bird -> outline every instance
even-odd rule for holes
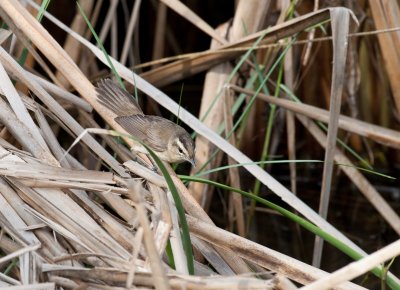
[[[146,149],[140,142],[146,145],[161,159],[170,163],[181,163],[186,161],[191,163],[195,168],[195,144],[189,133],[183,128],[177,124],[160,116],[149,115],[145,115],[134,97],[111,80],[107,78],[99,81],[96,86],[97,101],[118,116],[113,119],[131,135],[140,140],[130,149],[136,152],[148,153]]]

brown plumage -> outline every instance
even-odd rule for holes
[[[99,103],[111,110],[118,116],[114,120],[130,134],[151,148],[160,158],[169,162],[176,163],[187,161],[194,165],[195,147],[193,140],[186,130],[180,126],[160,116],[144,115],[137,102],[132,96],[109,79],[99,81],[96,88]],[[132,149],[139,152],[147,153],[146,149],[141,144],[137,144]]]
[[[106,107],[112,111],[118,116],[126,116],[130,115],[143,114],[143,112],[133,96],[132,96],[126,91],[122,89],[117,85],[110,79],[101,79],[97,84],[96,90],[99,102]]]

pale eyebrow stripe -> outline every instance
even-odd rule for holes
[[[184,151],[185,155],[188,155],[188,152],[183,144],[178,137],[177,142],[178,146]]]

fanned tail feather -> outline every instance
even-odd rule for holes
[[[110,79],[103,79],[98,82],[96,89],[98,100],[100,103],[112,111],[118,116],[126,116],[130,115],[143,114],[143,113],[135,99],[127,92],[121,88]]]

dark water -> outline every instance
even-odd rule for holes
[[[371,253],[397,240],[398,236],[385,221],[376,210],[349,181],[343,173],[335,174],[330,203],[328,221],[342,232],[368,253]],[[257,211],[250,229],[249,238],[261,244],[311,265],[314,242],[314,235],[282,216],[269,212]],[[318,208],[321,183],[322,164],[298,165],[298,172],[299,176],[297,184],[298,188],[298,196],[307,204],[314,209]],[[400,212],[400,191],[397,185],[398,181],[389,181],[380,177],[368,175],[368,179],[375,187],[396,212]],[[324,243],[324,248],[321,269],[332,272],[350,263],[353,260],[327,243]],[[274,165],[271,174],[288,188],[289,185],[289,176],[288,165]],[[360,277],[354,281],[369,289],[381,289],[380,280],[371,274]],[[221,195],[214,195],[214,200],[210,215],[223,227],[227,218],[221,215],[221,210],[216,210],[221,204]],[[291,210],[288,206],[283,203],[278,197],[266,188],[262,188],[262,197]],[[400,276],[400,261],[396,260],[389,270],[397,276]],[[252,178],[243,171],[243,183],[252,184]]]

